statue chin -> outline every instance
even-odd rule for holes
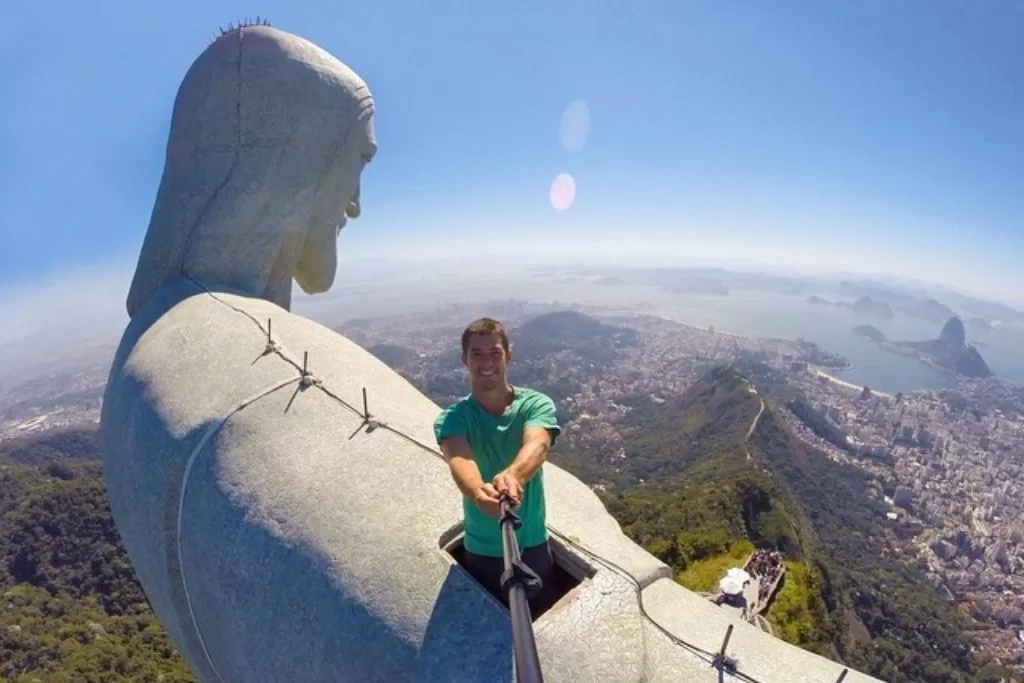
[[[293,277],[305,294],[319,294],[327,292],[333,286],[337,270],[337,246],[334,231],[320,230],[309,235],[302,251],[301,256],[293,272]]]
[[[297,269],[294,276],[296,282],[304,293],[312,295],[326,293],[332,287],[334,278],[333,271],[329,273],[325,271],[309,272],[301,269]]]

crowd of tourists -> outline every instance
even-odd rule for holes
[[[745,568],[749,572],[755,575],[760,579],[759,588],[758,602],[762,603],[767,600],[776,581],[780,577],[784,567],[781,552],[764,549],[758,549],[750,558]]]

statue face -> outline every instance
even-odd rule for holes
[[[337,238],[349,219],[355,219],[361,215],[360,183],[362,171],[377,152],[372,112],[353,127],[351,133],[334,165],[328,172],[317,200],[294,276],[301,288],[308,294],[325,292],[331,287],[335,278],[337,265]]]
[[[371,162],[377,151],[377,147],[374,130],[373,114],[366,118],[365,125],[362,130],[363,136],[361,147],[361,164],[359,173]],[[345,212],[337,227],[338,235],[346,223],[348,219],[357,219],[361,214],[360,194],[361,176],[358,176],[354,193],[346,208]]]

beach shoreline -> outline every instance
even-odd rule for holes
[[[842,379],[831,374],[821,367],[815,366],[809,366],[808,371],[814,374],[838,385],[860,392],[864,390],[865,385],[858,384]],[[867,386],[869,390],[872,394],[889,398],[895,398],[892,394]]]

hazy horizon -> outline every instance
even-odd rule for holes
[[[462,259],[480,268],[518,268],[557,263],[647,266],[719,267],[784,275],[861,277],[887,281],[918,281],[937,294],[942,286],[1024,310],[1024,100],[1016,95],[1024,88],[1024,4],[951,0],[823,5],[810,0],[738,5],[707,2],[602,5],[573,0],[564,3],[439,5],[394,0],[388,4],[339,6],[319,0],[285,8],[266,0],[145,6],[113,0],[98,11],[86,5],[17,5],[9,18],[19,27],[0,47],[0,74],[7,86],[0,100],[0,139],[6,149],[0,171],[0,312],[8,323],[0,334],[0,347],[54,325],[124,327],[124,298],[163,170],[171,108],[183,75],[220,27],[256,15],[318,44],[363,75],[375,97],[379,152],[362,177],[362,217],[349,223],[339,239],[340,267],[372,272],[372,259],[404,259],[429,271],[431,258]]]
[[[104,339],[116,341],[128,321],[125,299],[135,263],[126,259],[95,266],[83,266],[73,271],[22,283],[0,287],[0,318],[11,323],[0,329],[0,363],[13,346],[26,345],[37,355],[47,348],[64,349],[79,343],[92,343]],[[481,278],[492,272],[503,277],[512,274],[528,278],[530,269],[542,267],[580,268],[595,267],[652,269],[666,267],[667,263],[624,258],[584,259],[548,254],[535,258],[489,260],[470,257],[441,259],[422,253],[403,258],[379,256],[345,257],[343,249],[335,286],[325,294],[307,295],[294,286],[293,310],[300,315],[323,306],[330,309],[333,300],[352,286],[365,287],[376,279],[393,290],[407,282],[410,296],[429,281],[446,277]],[[829,271],[819,268],[796,271],[774,264],[756,264],[720,259],[691,257],[674,265],[681,269],[718,268],[737,275],[757,273],[772,277],[837,283],[842,280],[868,279],[898,287],[917,287],[942,300],[942,292],[936,285],[904,277],[895,277],[876,272]],[[947,290],[978,296],[964,288],[947,286]],[[510,286],[506,298],[517,298],[517,290]],[[1013,299],[1005,298],[999,303],[1014,306]],[[687,293],[678,293],[679,301],[686,301]],[[981,296],[983,300],[999,301]]]

